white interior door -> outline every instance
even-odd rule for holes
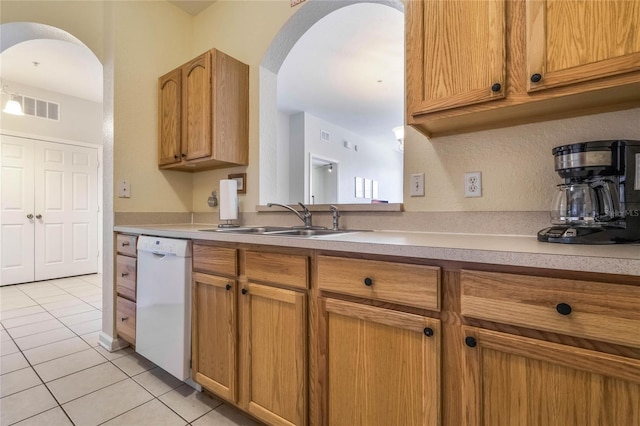
[[[93,148],[2,135],[0,170],[2,179],[0,197],[2,201],[0,245],[1,270],[0,285],[28,282],[97,272],[98,262],[98,150]]]
[[[98,213],[97,188],[97,149],[46,142],[38,142],[35,152],[35,260],[35,281],[97,272],[97,217]]]
[[[0,260],[1,269],[0,274],[0,285],[12,284],[33,281],[34,275],[34,145],[30,143],[24,143],[24,139],[3,135],[0,138],[1,201]]]

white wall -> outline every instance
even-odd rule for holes
[[[53,138],[102,145],[103,135],[103,125],[102,104],[33,87],[23,85],[3,79],[3,84],[8,86],[9,92],[16,92],[23,96],[36,98],[60,104],[60,120],[56,121],[27,115],[21,116],[10,115],[3,112],[1,114],[0,129],[36,136],[41,136],[49,139]],[[2,109],[10,97],[4,93],[1,98]]]
[[[275,161],[277,161],[276,173],[277,177],[276,192],[277,195],[276,200],[280,200],[285,201],[289,199],[290,189],[290,169],[289,165],[290,161],[290,149],[289,142],[290,138],[289,115],[278,111],[277,122],[277,135],[278,141],[276,149],[276,156]]]
[[[354,183],[355,176],[359,177],[377,180],[379,184],[379,199],[386,200],[390,202],[402,202],[403,192],[403,154],[397,150],[397,144],[385,144],[369,141],[348,130],[307,113],[300,113],[304,115],[304,163],[305,198],[308,202],[309,192],[309,154],[339,163],[339,184],[338,203],[370,203],[371,199],[355,198]],[[330,142],[320,141],[321,130],[330,132]],[[348,141],[351,145],[351,149],[345,148],[343,141]]]

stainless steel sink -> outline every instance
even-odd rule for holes
[[[255,227],[221,228],[216,228],[202,229],[199,231],[212,232],[218,232],[232,234],[247,234],[271,236],[290,237],[305,237],[320,236],[335,235],[354,232],[365,232],[367,231],[355,230],[337,230],[318,228],[313,228],[309,229],[305,228],[281,227],[273,226],[257,226]]]
[[[286,231],[292,229],[289,227],[265,226],[264,227],[261,226],[257,227],[248,227],[226,228],[219,228],[201,229],[198,231],[213,232],[233,233],[242,234],[262,234],[270,232],[281,231]]]

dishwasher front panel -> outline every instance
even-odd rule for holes
[[[159,253],[140,249],[139,244],[138,258],[137,295],[136,348],[137,352],[180,380],[187,380],[190,376],[190,307],[191,257],[185,257],[171,253]]]

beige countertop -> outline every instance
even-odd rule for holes
[[[640,276],[640,245],[613,245],[599,246],[556,244],[538,242],[535,236],[483,234],[467,234],[424,232],[384,231],[358,232],[324,236],[300,237],[293,236],[253,235],[200,231],[204,229],[213,229],[218,225],[204,224],[174,224],[170,225],[128,225],[117,226],[113,229],[118,232],[176,238],[258,244],[397,256],[496,264]]]

